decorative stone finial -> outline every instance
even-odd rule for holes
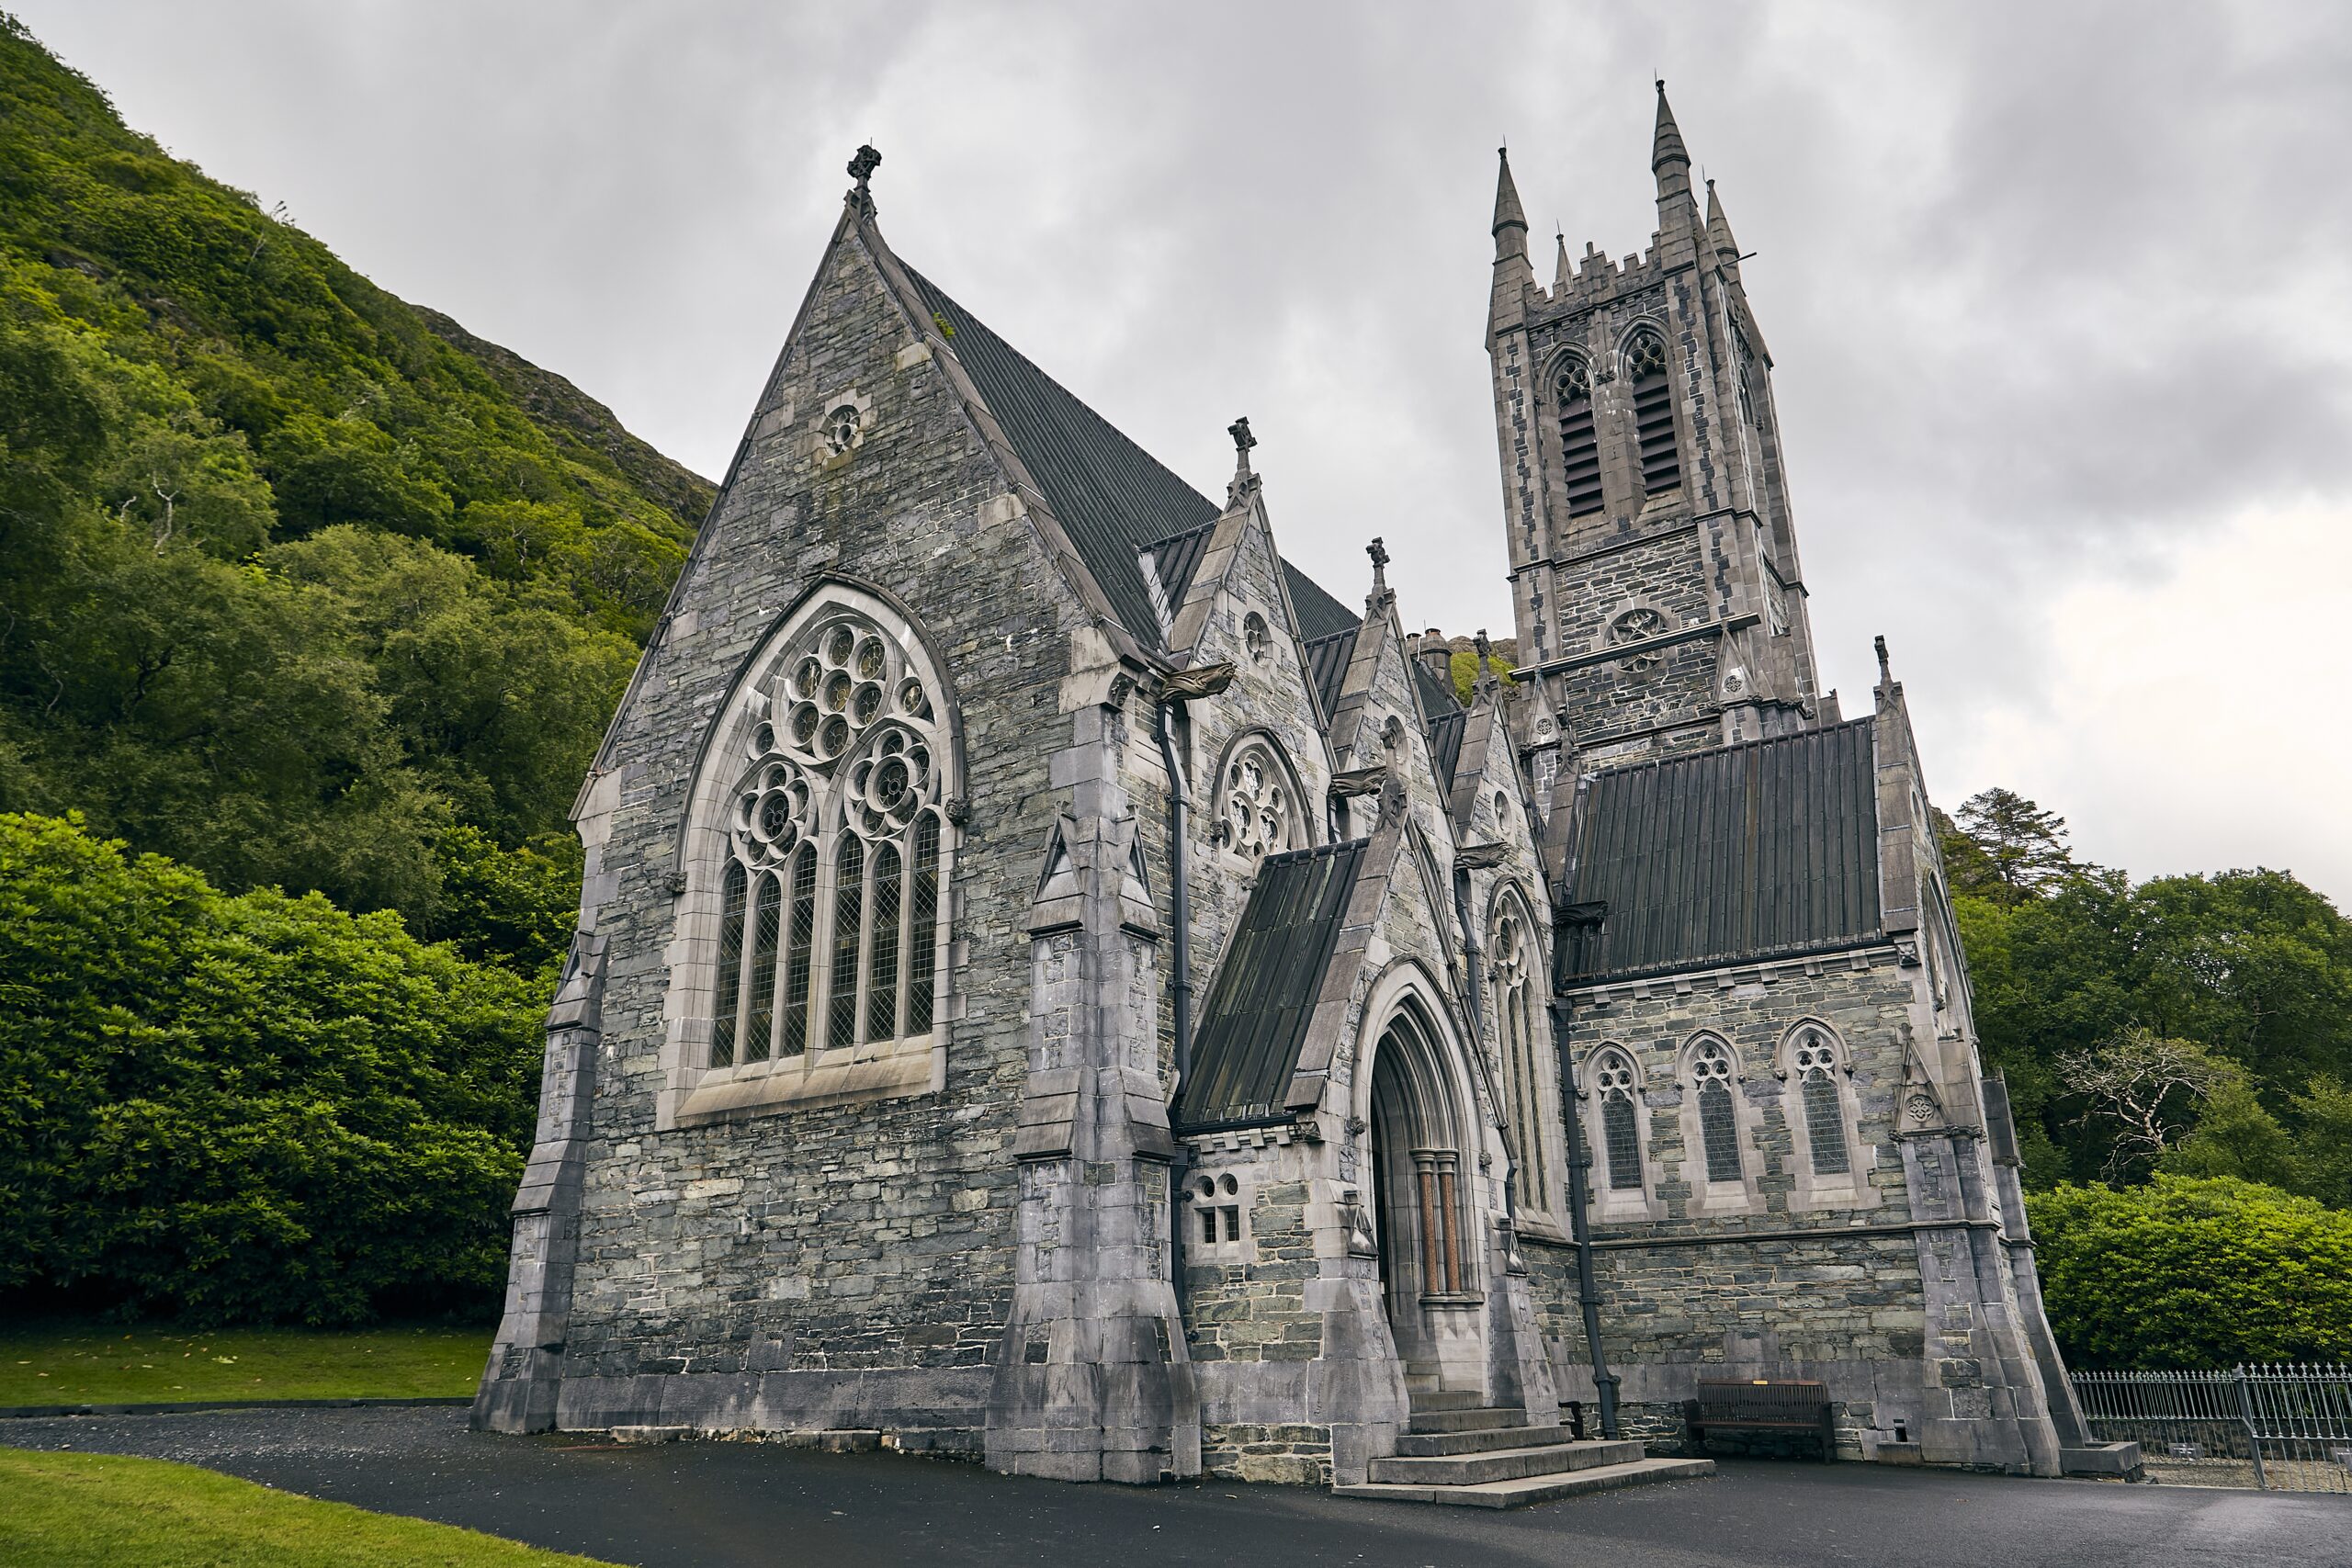
[[[1381,537],[1375,536],[1366,547],[1366,552],[1373,563],[1374,572],[1372,597],[1376,601],[1387,595],[1388,590],[1385,578],[1385,568],[1391,558]]]
[[[871,216],[874,209],[869,187],[870,177],[882,161],[881,153],[870,144],[862,144],[847,165],[847,171],[856,182],[847,199],[862,212]]]
[[[1890,659],[1886,640],[1882,634],[1874,637],[1874,646],[1882,686],[1892,682]]]
[[[1250,429],[1249,418],[1245,415],[1238,418],[1227,429],[1235,444],[1237,455],[1237,467],[1227,491],[1227,508],[1238,505],[1246,496],[1258,487],[1259,482],[1252,470],[1249,453],[1259,443]]]

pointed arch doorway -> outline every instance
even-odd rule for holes
[[[1408,1002],[1382,1028],[1374,1053],[1367,1123],[1379,1269],[1385,1311],[1410,1390],[1480,1389],[1484,1382],[1483,1317],[1484,1249],[1475,1243],[1481,1231],[1473,1222],[1475,1155],[1465,1156],[1461,1099],[1436,1032],[1425,1014]]]

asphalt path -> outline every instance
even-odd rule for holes
[[[2269,1568],[2352,1568],[2352,1496],[2280,1495],[2071,1481],[2039,1481],[1793,1461],[1725,1461],[1717,1476],[1504,1512],[1344,1500],[1300,1488],[1210,1483],[1135,1488],[1001,1477],[974,1465],[890,1454],[833,1455],[744,1441],[616,1447],[582,1437],[502,1438],[468,1432],[462,1410],[407,1408],[256,1411],[12,1420],[0,1427],[0,1445],[145,1455],[198,1464],[301,1494],[449,1523],[644,1568],[731,1568],[735,1564],[1011,1568],[1024,1564],[1357,1564],[1424,1568],[1460,1563],[1590,1565],[1600,1568],[1854,1564],[1895,1568],[2262,1564]]]

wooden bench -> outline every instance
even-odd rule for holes
[[[1709,1433],[1756,1432],[1800,1433],[1819,1441],[1824,1463],[1835,1458],[1835,1427],[1826,1385],[1816,1381],[1758,1380],[1699,1382],[1697,1398],[1684,1401],[1684,1412],[1693,1452],[1701,1450]]]

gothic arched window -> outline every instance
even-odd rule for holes
[[[1808,1025],[1798,1032],[1792,1043],[1790,1067],[1804,1118],[1812,1172],[1816,1176],[1850,1175],[1851,1162],[1837,1076],[1841,1065],[1837,1043],[1825,1030]]]
[[[791,1080],[856,1064],[869,1085],[890,1077],[869,1070],[875,1057],[914,1056],[933,1045],[945,922],[945,809],[954,761],[941,682],[914,631],[881,604],[843,589],[800,610],[768,641],[729,701],[706,755],[686,847],[686,919],[717,919],[707,975],[708,1043],[693,1067],[767,1073],[772,1091],[734,1097],[729,1105],[796,1097]],[[930,1077],[910,1061],[907,1077]]]
[[[1719,1040],[1703,1039],[1690,1056],[1690,1076],[1697,1096],[1698,1120],[1708,1182],[1739,1181],[1742,1176],[1737,1119],[1733,1096],[1735,1066],[1727,1048]]]
[[[1593,1091],[1599,1102],[1607,1186],[1613,1191],[1640,1190],[1645,1185],[1641,1158],[1635,1073],[1632,1062],[1623,1052],[1611,1047],[1594,1059]]]
[[[1681,480],[1674,413],[1674,399],[1665,341],[1654,329],[1645,328],[1627,344],[1624,355],[1626,377],[1631,383],[1640,475],[1645,491],[1652,494],[1677,488]]]
[[[1253,861],[1269,854],[1303,847],[1302,803],[1291,771],[1267,738],[1253,737],[1229,752],[1219,776],[1216,833],[1227,848]]]
[[[1603,503],[1600,453],[1591,393],[1589,367],[1582,358],[1572,355],[1563,357],[1555,372],[1553,389],[1564,459],[1564,487],[1571,516],[1599,510]]]
[[[1496,921],[1492,940],[1492,975],[1498,1043],[1505,1067],[1510,1100],[1506,1118],[1523,1203],[1547,1212],[1555,1208],[1552,1175],[1544,1156],[1545,1096],[1538,1052],[1533,974],[1540,964],[1524,911],[1516,897],[1506,897]]]

